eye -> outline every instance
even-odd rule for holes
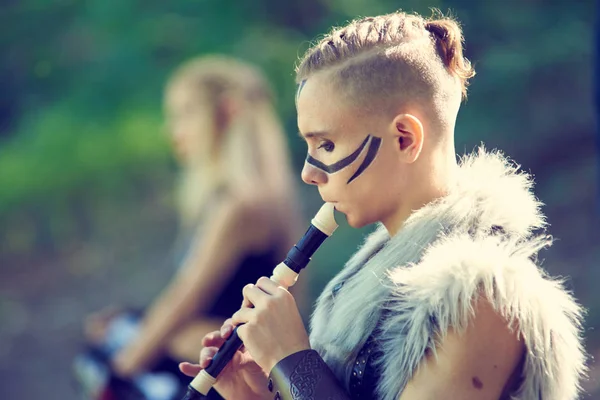
[[[329,141],[324,141],[319,145],[318,149],[322,149],[326,151],[327,152],[331,152],[334,150],[335,146],[333,142]]]

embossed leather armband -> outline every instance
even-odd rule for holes
[[[315,350],[303,350],[287,357],[280,361],[272,370],[269,377],[269,385],[268,389],[273,393],[274,400],[349,400],[350,396],[346,393],[333,373]]]

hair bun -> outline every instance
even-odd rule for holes
[[[468,80],[474,76],[475,72],[469,60],[463,56],[463,36],[460,27],[457,22],[449,18],[442,18],[433,20],[427,20],[424,28],[432,34],[436,42],[439,54],[449,71],[463,81],[465,89],[468,84]]]

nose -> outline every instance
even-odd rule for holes
[[[306,162],[305,162],[302,170],[301,177],[306,184],[315,185],[323,184],[327,182],[327,174],[323,171]]]

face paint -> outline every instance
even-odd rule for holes
[[[348,184],[360,176],[373,161],[377,154],[381,144],[382,139],[371,135],[368,135],[358,148],[353,153],[339,161],[329,165],[327,165],[309,155],[307,156],[306,161],[309,164],[329,174],[333,174],[338,172],[355,162],[368,144],[367,155],[361,164],[352,176],[347,182]]]
[[[302,90],[305,85],[307,81],[306,78],[299,83],[296,95],[296,103],[297,103]]]
[[[378,137],[372,137],[371,143],[369,144],[369,148],[365,157],[362,163],[352,176],[348,181],[347,184],[351,183],[354,180],[360,176],[370,165],[375,159],[381,145],[382,139]]]
[[[323,171],[329,174],[335,173],[345,168],[354,162],[359,156],[367,144],[371,136],[369,134],[362,143],[357,150],[356,150],[351,154],[343,159],[339,161],[329,165],[325,165],[325,164],[309,155],[307,157],[306,162]]]

